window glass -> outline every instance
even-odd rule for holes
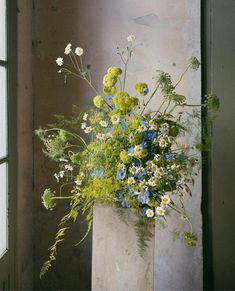
[[[6,60],[6,0],[0,0],[0,60]]]
[[[0,164],[0,186],[1,184],[0,191],[0,257],[3,255],[7,248],[8,234],[7,236],[8,229],[7,224],[8,226],[7,216],[8,218],[7,211],[7,168],[6,163],[2,163],[4,164]]]
[[[4,67],[0,66],[0,158],[5,157],[7,154],[7,123],[6,102],[7,98],[6,86],[7,82],[6,77],[6,70]]]

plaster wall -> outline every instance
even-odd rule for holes
[[[57,74],[58,69],[55,64],[55,59],[59,56],[63,56],[64,47],[69,43],[84,48],[86,62],[92,65],[94,86],[101,90],[102,77],[109,66],[117,66],[121,65],[118,57],[115,53],[116,46],[126,46],[126,36],[133,33],[143,45],[138,46],[129,69],[128,89],[132,90],[133,84],[140,80],[148,82],[151,89],[154,84],[151,80],[157,68],[172,73],[174,82],[185,68],[189,58],[193,56],[200,58],[200,0],[149,0],[144,2],[135,0],[131,1],[125,0],[116,1],[104,0],[97,1],[91,0],[71,1],[54,0],[46,1],[34,0],[33,68],[34,128],[52,121],[52,113],[70,115],[72,103],[77,105],[84,111],[94,96],[87,86],[79,81],[70,77],[65,85],[62,76]],[[89,289],[91,277],[91,236],[84,244],[77,248],[73,247],[83,227],[78,223],[72,228],[73,236],[69,236],[59,250],[58,260],[43,282],[38,279],[38,275],[41,265],[48,255],[47,248],[52,243],[59,217],[65,212],[60,206],[54,213],[47,213],[41,205],[41,194],[46,187],[56,184],[53,175],[57,169],[43,157],[41,150],[41,144],[36,140],[34,144],[34,151],[35,221],[35,287],[39,289]],[[156,256],[155,279],[155,286],[156,290],[185,289],[202,289],[201,216],[200,210],[201,194],[200,174],[193,190],[193,197],[190,202],[189,210],[195,225],[195,231],[198,237],[198,246],[194,249],[187,249],[182,243],[180,239],[176,239],[177,233],[173,233],[173,228],[162,230],[157,229],[155,252]],[[186,94],[193,103],[200,102],[201,97],[200,70],[196,73],[189,73],[185,80],[179,88],[179,93]],[[157,99],[149,105],[154,109],[160,103]],[[170,224],[177,225],[178,221],[171,219]]]

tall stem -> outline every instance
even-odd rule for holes
[[[147,106],[157,91],[160,85],[160,84],[159,82],[156,86],[155,90],[153,92],[145,105],[140,114],[142,115],[144,112]]]

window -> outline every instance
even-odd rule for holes
[[[7,189],[8,182],[7,175],[8,153],[7,146],[8,142],[7,129],[7,75],[6,44],[6,4],[4,0],[0,0],[0,20],[1,18],[0,27],[0,33],[1,37],[0,48],[0,89],[1,87],[0,96],[0,158],[0,259],[6,251],[8,247],[8,217],[7,210],[8,206]]]
[[[17,14],[16,0],[0,0],[0,290],[10,290],[14,289],[14,266],[15,260],[14,253],[14,231],[15,225],[14,220],[16,216],[16,202],[16,130],[16,73],[17,69],[16,62],[17,61],[16,56],[16,12]]]

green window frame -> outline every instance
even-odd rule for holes
[[[0,290],[11,290],[15,289],[15,274],[16,264],[15,256],[16,258],[15,245],[16,237],[15,233],[16,227],[16,209],[17,171],[17,140],[16,136],[17,128],[17,118],[16,99],[17,85],[16,83],[17,77],[17,1],[15,0],[7,1],[9,0],[0,0],[5,6],[5,19],[6,27],[5,31],[6,37],[5,41],[6,45],[6,57],[0,60],[0,71],[6,70],[6,80],[5,78],[6,85],[6,151],[3,156],[0,157],[0,167],[5,167],[4,171],[6,176],[6,185],[0,185],[0,195],[4,195],[4,187],[6,187],[6,212],[7,224],[6,228],[7,232],[7,241],[6,250],[0,254]],[[0,100],[3,101],[3,94]],[[4,21],[1,18],[0,21]]]

